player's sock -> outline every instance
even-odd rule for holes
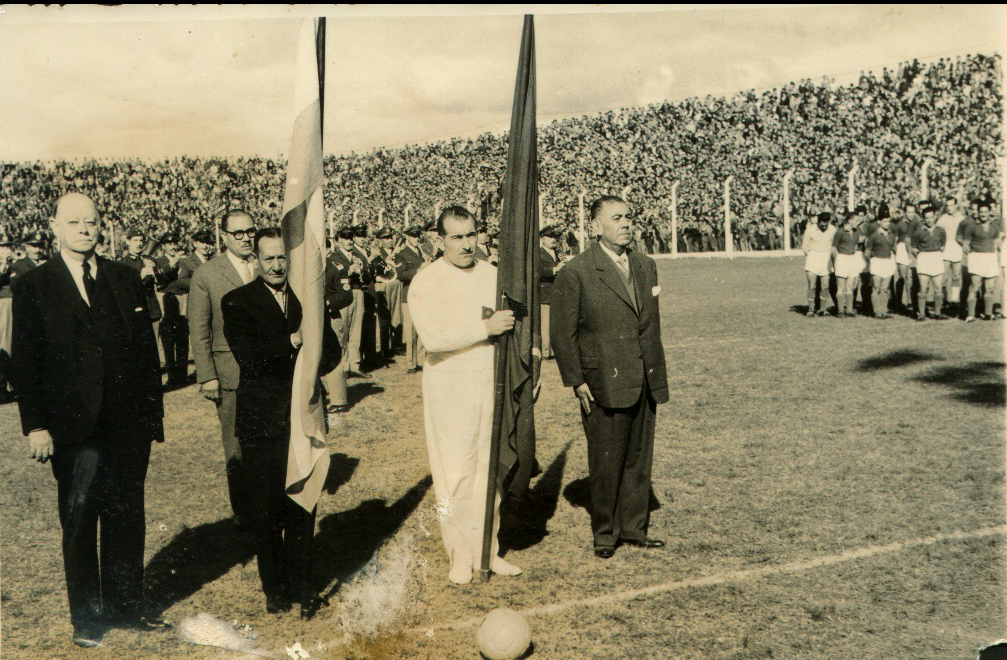
[[[926,311],[927,295],[924,293],[919,293],[917,297],[918,310],[917,313],[918,316],[926,316]]]
[[[976,301],[976,295],[974,291],[970,291],[970,293],[967,299],[967,317],[975,317]]]
[[[874,303],[874,311],[875,315],[884,315],[888,313],[888,309],[889,295],[887,289],[879,291],[875,294]]]
[[[846,296],[842,291],[838,291],[836,295],[837,295],[837,316],[841,316],[844,314],[846,306]]]
[[[939,318],[942,314],[943,296],[943,290],[939,290],[935,292],[934,301],[934,316]]]
[[[984,291],[984,301],[985,317],[992,317],[993,310],[994,298],[991,291]]]

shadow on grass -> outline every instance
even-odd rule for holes
[[[251,538],[235,530],[230,517],[191,528],[186,527],[151,559],[145,570],[145,582],[148,604],[153,614],[159,615],[174,604],[191,596],[205,585],[221,577],[239,563],[246,563],[255,556]]]
[[[384,388],[372,382],[361,382],[348,386],[347,391],[347,403],[352,407],[369,396],[384,392]]]
[[[337,490],[348,482],[360,462],[358,458],[350,457],[345,454],[339,453],[331,454],[329,468],[323,488],[325,493],[330,495],[335,494]]]
[[[584,508],[590,516],[592,512],[592,507],[590,497],[589,477],[584,477],[568,484],[563,491],[564,498],[573,506],[579,508]],[[651,488],[649,495],[648,511],[655,511],[660,509],[661,505],[659,501]]]
[[[569,441],[539,478],[535,486],[519,497],[508,497],[503,500],[500,509],[500,528],[499,539],[503,557],[508,550],[522,550],[538,545],[549,533],[547,527],[548,521],[554,516],[559,498],[568,451],[573,441]]]
[[[930,353],[925,353],[910,349],[892,351],[860,360],[857,364],[856,371],[865,372],[888,368],[895,368],[929,361],[940,360],[940,357]]]
[[[915,377],[914,380],[920,383],[942,385],[953,390],[951,396],[959,401],[980,406],[1004,406],[1007,401],[1007,388],[1004,381],[1004,362],[974,362],[959,366],[948,366],[932,369]]]
[[[247,563],[255,556],[253,538],[235,530],[231,517],[191,528],[185,528],[152,558],[145,571],[145,576],[148,604],[154,614],[160,614],[173,605],[193,595],[204,586],[223,576],[236,565]],[[332,494],[349,481],[360,460],[343,454],[333,454],[324,487],[327,494]]]
[[[323,596],[329,598],[338,591],[339,586],[369,562],[378,548],[399,529],[419,505],[433,481],[429,475],[419,481],[389,507],[384,499],[373,499],[362,502],[352,510],[330,514],[319,522],[314,544],[315,549],[314,572],[319,585],[327,585],[338,580]]]

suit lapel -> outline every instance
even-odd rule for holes
[[[635,289],[638,309],[638,313],[642,318],[645,303],[648,299],[653,297],[652,292],[646,291],[645,272],[642,259],[640,259],[635,251],[629,253],[629,263],[633,279],[633,284]]]
[[[131,302],[125,299],[126,293],[113,278],[110,273],[111,269],[107,268],[105,260],[100,257],[96,257],[98,276],[100,278],[105,278],[106,283],[113,295],[125,326],[128,340],[132,341],[133,337],[133,327],[130,321],[132,317],[131,311],[129,308]]]
[[[285,322],[286,318],[284,311],[280,309],[275,297],[269,289],[264,280],[258,278],[255,282],[256,286],[253,288],[260,300],[258,307],[266,311],[267,314],[275,319]]]
[[[54,286],[63,296],[70,307],[83,323],[89,327],[93,327],[93,321],[87,304],[82,297],[70,272],[68,267],[64,261],[62,255],[58,255],[52,259],[55,260],[53,274]]]
[[[596,269],[599,271],[599,276],[602,282],[607,286],[618,296],[635,312],[637,312],[613,261],[604,251],[599,244],[595,244],[593,249]]]
[[[221,261],[219,268],[226,279],[236,288],[244,285],[244,282],[225,252],[218,257]]]

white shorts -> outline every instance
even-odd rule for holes
[[[943,275],[944,271],[942,252],[937,251],[925,252],[922,251],[917,254],[917,275],[934,277]]]
[[[970,252],[968,256],[968,271],[970,275],[976,275],[985,279],[998,277],[998,264],[995,252]]]
[[[911,261],[911,257],[905,243],[901,242],[896,244],[895,263],[899,265],[910,265]]]
[[[951,262],[961,262],[963,254],[962,248],[952,236],[946,243],[943,252],[943,260]]]
[[[893,257],[884,258],[872,257],[870,261],[870,271],[871,275],[883,278],[889,278],[894,276],[896,268],[895,261]]]
[[[846,254],[838,253],[835,259],[835,271],[836,277],[846,279],[857,276],[861,271],[862,258],[856,254]]]
[[[805,270],[806,271],[818,276],[825,276],[829,275],[830,269],[830,262],[831,252],[825,252],[811,251],[806,255]]]

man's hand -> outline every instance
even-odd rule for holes
[[[41,463],[45,463],[54,453],[54,444],[51,435],[46,429],[36,430],[31,432],[28,437],[31,454],[31,457]]]
[[[219,381],[216,379],[212,379],[200,384],[200,393],[207,399],[211,401],[217,402],[221,399],[219,387]]]
[[[303,343],[303,339],[300,327],[297,332],[290,334],[290,340],[293,347],[297,348],[301,347]]]
[[[513,329],[515,323],[513,310],[498,310],[490,318],[485,320],[485,324],[487,331],[487,335],[491,337],[503,334]]]
[[[575,388],[574,387],[574,392],[580,401],[585,414],[590,414],[591,410],[591,406],[594,402],[593,396],[587,383],[583,383]]]

